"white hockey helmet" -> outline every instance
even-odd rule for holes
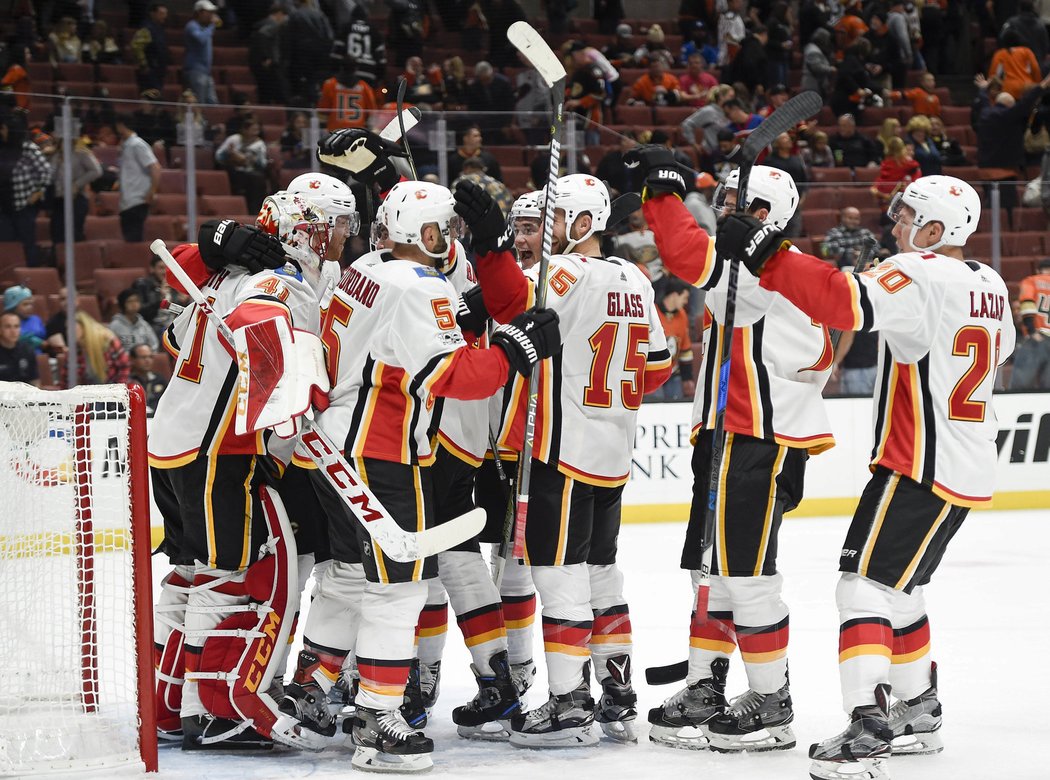
[[[316,270],[326,258],[332,229],[323,208],[305,198],[283,190],[265,198],[257,218],[257,225],[266,232],[279,238],[287,255],[305,267]]]
[[[515,200],[511,208],[509,217],[512,221],[519,218],[523,218],[542,219],[544,192],[540,189],[522,194]]]
[[[385,213],[386,211],[385,200],[377,207],[374,220],[371,225],[369,240],[371,251],[377,251],[382,243],[386,242],[389,238],[389,234],[385,222]]]
[[[347,216],[350,235],[356,235],[360,228],[360,219],[357,209],[356,200],[349,185],[328,174],[311,172],[299,175],[290,182],[286,191],[304,197],[321,207],[326,213],[331,226],[335,228],[337,217]]]
[[[430,257],[442,261],[442,266],[447,261],[454,241],[462,234],[462,220],[454,211],[455,200],[449,189],[440,185],[422,181],[402,181],[395,185],[389,192],[383,203],[383,207],[377,214],[377,218],[386,228],[390,241],[401,244],[413,244]],[[422,228],[429,224],[437,224],[445,240],[445,247],[437,253],[427,250],[422,239]]]
[[[797,187],[790,174],[782,170],[768,166],[758,165],[752,167],[748,182],[746,210],[750,212],[756,199],[764,200],[770,204],[769,213],[764,222],[781,230],[785,228],[793,216],[800,202],[800,198]],[[721,209],[725,207],[726,191],[737,191],[739,184],[739,170],[733,170],[716,191],[713,200],[714,209]]]
[[[978,194],[971,185],[955,177],[942,175],[932,175],[917,179],[908,185],[903,192],[896,194],[888,207],[887,214],[894,222],[898,221],[902,208],[908,205],[915,213],[908,242],[916,249],[914,242],[918,230],[932,222],[940,222],[943,226],[943,237],[935,244],[920,249],[932,251],[943,245],[964,246],[968,238],[976,231],[981,213],[981,201]]]
[[[571,251],[573,247],[589,238],[595,233],[604,231],[609,219],[611,208],[611,202],[608,190],[604,183],[595,176],[587,174],[571,174],[558,178],[556,185],[556,192],[554,198],[554,208],[563,210],[565,214],[566,238],[577,217],[584,213],[589,213],[592,219],[591,230],[576,240],[570,238],[565,252]]]

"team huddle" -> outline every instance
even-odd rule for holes
[[[399,147],[366,130],[348,128],[321,141],[319,154],[381,197],[370,228],[371,250],[341,269],[344,242],[362,228],[362,214],[347,184],[326,174],[305,174],[265,200],[255,227],[226,220],[203,225],[198,243],[177,246],[170,259],[203,297],[177,317],[164,337],[176,366],[150,430],[150,465],[172,571],[162,584],[155,615],[159,734],[189,749],[335,748],[345,736],[358,770],[416,772],[431,768],[434,743],[423,732],[438,694],[449,604],[471,656],[479,693],[452,711],[459,736],[532,748],[563,748],[639,740],[630,615],[616,558],[623,488],[629,477],[637,409],[671,375],[671,361],[651,283],[634,264],[600,251],[614,212],[606,185],[589,175],[569,175],[516,200],[508,218],[483,189],[404,180],[391,160]],[[685,183],[669,149],[645,146],[632,154],[643,184],[642,207],[668,272],[706,291],[706,313],[692,419],[694,498],[680,559],[696,590],[707,576],[700,550],[711,546],[710,595],[692,613],[684,688],[648,712],[650,740],[670,747],[725,752],[780,750],[795,747],[787,654],[790,617],[777,567],[777,536],[784,515],[802,501],[806,460],[835,445],[821,393],[833,364],[832,329],[880,332],[872,474],[843,544],[836,600],[840,615],[839,665],[847,729],[809,749],[813,778],[886,778],[890,754],[939,752],[941,712],[923,592],[969,508],[990,501],[996,454],[992,391],[996,368],[1014,349],[1005,284],[991,268],[965,259],[964,248],[980,217],[980,199],[969,184],[935,175],[912,182],[889,206],[900,253],[870,269],[845,272],[796,250],[780,233],[800,205],[796,185],[784,171],[754,165],[746,188],[733,173],[715,198],[724,211],[715,238],[700,229],[683,203]],[[463,529],[477,506],[486,517],[436,554],[413,559],[381,541],[379,515],[403,538],[419,541],[430,528]],[[526,712],[520,702],[536,676],[532,636],[538,607],[549,686],[548,701]],[[715,442],[722,348],[732,335],[723,440]],[[297,659],[287,652],[310,575],[315,582]],[[749,689],[733,699],[725,695],[729,663],[738,647]],[[711,462],[717,465],[713,531],[705,531]],[[515,519],[515,494],[527,484],[527,509]],[[322,460],[314,444],[325,440],[341,452]],[[545,217],[552,227],[549,253],[541,247]],[[724,325],[730,300],[736,308],[732,329]]]

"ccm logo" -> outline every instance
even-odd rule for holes
[[[754,235],[746,248],[747,255],[752,255],[758,247],[768,236],[777,232],[777,228],[771,225],[764,225],[761,230]]]

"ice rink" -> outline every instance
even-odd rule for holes
[[[679,661],[686,656],[689,603],[688,577],[677,565],[684,524],[625,525],[621,534],[619,562],[625,573],[635,639],[635,664],[643,738],[636,747],[602,742],[598,747],[561,751],[518,750],[505,744],[467,742],[457,737],[450,716],[452,707],[470,699],[477,690],[468,668],[469,657],[452,618],[443,665],[441,696],[426,732],[436,743],[432,775],[453,778],[528,778],[560,776],[566,780],[684,777],[765,780],[808,777],[807,745],[841,731],[845,721],[840,708],[837,668],[837,616],[834,605],[837,557],[846,527],[845,518],[806,518],[786,521],[780,537],[780,568],[785,576],[785,599],[791,608],[790,665],[798,747],[785,752],[736,756],[674,750],[648,743],[645,713],[678,688],[646,686],[641,672],[645,666]],[[1050,742],[1050,721],[1045,706],[1050,690],[1050,666],[1041,655],[1050,645],[1045,575],[1050,539],[1050,510],[973,513],[953,541],[927,593],[935,660],[939,663],[945,749],[941,755],[892,759],[890,767],[894,780],[1023,780],[1050,777],[1045,751]],[[161,747],[160,777],[182,780],[239,780],[243,778],[345,777],[351,775],[352,748],[335,748],[319,754],[288,752],[252,755],[183,752],[177,748]],[[546,699],[538,620],[535,651],[541,675],[529,696],[529,707]],[[736,696],[746,687],[738,656],[731,663],[729,692]]]

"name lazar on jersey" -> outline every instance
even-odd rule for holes
[[[345,271],[337,287],[353,299],[361,303],[367,308],[371,308],[380,289],[379,283],[361,274],[357,269],[350,267]]]
[[[989,318],[1001,320],[1005,309],[1006,297],[994,293],[974,291],[970,290],[970,302],[971,310],[969,315],[973,318]]]
[[[646,317],[641,294],[637,293],[615,292],[609,292],[607,314],[613,317]]]

